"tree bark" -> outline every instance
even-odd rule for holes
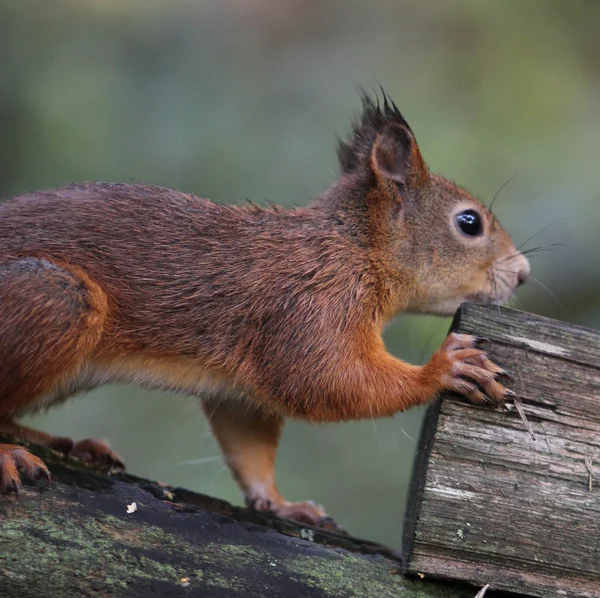
[[[328,533],[236,507],[222,501],[181,489],[166,488],[150,481],[123,474],[112,476],[103,475],[73,460],[65,459],[39,447],[31,447],[32,451],[43,458],[52,471],[53,481],[49,487],[41,482],[25,487],[16,500],[0,500],[0,596],[24,598],[46,596],[55,598],[88,596],[115,597],[230,597],[351,597],[358,596],[419,598],[472,598],[476,590],[403,577],[398,554],[382,546],[342,535]],[[138,509],[128,514],[128,506],[134,503]]]

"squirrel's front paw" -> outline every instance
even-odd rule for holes
[[[470,335],[451,333],[446,339],[439,350],[435,352],[430,361],[424,368],[424,375],[428,381],[436,380],[437,392],[451,391],[463,395],[472,403],[502,404],[506,398],[515,395],[512,391],[506,388],[497,381],[498,377],[509,376],[504,370],[489,360],[485,352],[477,348],[478,339]]]

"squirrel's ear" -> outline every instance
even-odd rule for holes
[[[384,130],[378,135],[372,147],[370,160],[371,166],[375,175],[384,179],[390,179],[402,185],[406,186],[412,183],[417,183],[427,174],[427,170],[413,134],[407,127],[394,123],[386,126]]]

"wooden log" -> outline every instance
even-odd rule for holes
[[[508,384],[518,396],[508,408],[489,409],[443,398],[428,409],[414,466],[410,502],[405,524],[404,551],[406,572],[462,581],[542,597],[600,597],[600,336],[599,332],[508,309],[465,304],[456,315],[451,330],[490,339],[489,356],[513,376],[514,382]]]
[[[370,596],[380,598],[473,598],[475,592],[469,588],[403,577],[398,554],[375,543],[337,534],[332,534],[230,505],[222,501],[181,489],[172,489],[128,475],[105,476],[73,460],[67,460],[39,447],[32,447],[32,451],[43,457],[52,471],[53,481],[49,488],[39,481],[34,488],[26,485],[18,500],[0,500],[0,596],[13,598],[144,597],[218,597],[312,598]]]

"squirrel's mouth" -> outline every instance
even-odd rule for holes
[[[468,296],[464,299],[467,301],[483,304],[502,305],[506,303],[513,295],[516,289],[520,285],[516,276],[514,282],[508,274],[490,271],[487,276],[486,283],[479,292]]]

